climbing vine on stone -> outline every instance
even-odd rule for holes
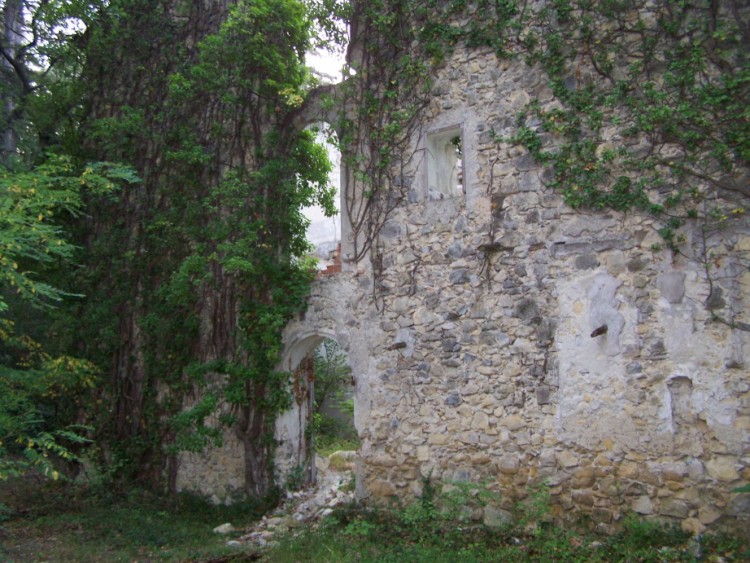
[[[429,102],[430,78],[450,50],[460,46],[494,50],[499,59],[521,61],[546,71],[548,90],[543,98],[531,100],[510,128],[495,131],[499,149],[519,144],[548,169],[544,183],[560,192],[570,207],[652,214],[665,247],[702,263],[713,288],[713,245],[717,244],[716,235],[734,224],[748,222],[750,146],[750,54],[750,12],[746,4],[735,0],[678,2],[634,0],[560,0],[545,2],[486,0],[468,3],[463,1],[388,3],[353,3],[363,31],[353,34],[349,63],[357,70],[358,116],[346,123],[359,135],[342,137],[350,153],[348,165],[352,171],[348,189],[356,247],[357,240],[374,241],[392,207],[406,199],[411,178],[399,174],[416,157],[405,149],[420,131],[422,111]],[[376,271],[381,259],[373,252]],[[370,250],[371,241],[357,248]],[[376,52],[389,54],[375,59]]]

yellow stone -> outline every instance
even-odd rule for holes
[[[428,438],[428,443],[434,445],[444,445],[448,443],[448,436],[444,434],[431,434]]]
[[[395,495],[396,491],[395,487],[390,482],[378,479],[373,482],[370,487],[370,491],[374,496],[385,497]]]
[[[639,474],[639,468],[638,464],[625,462],[619,467],[618,471],[618,475],[620,478],[635,479]]]
[[[702,534],[706,530],[706,526],[701,523],[699,519],[693,518],[687,518],[681,522],[681,527],[683,531],[696,535]]]
[[[708,474],[712,477],[721,481],[731,482],[740,478],[740,476],[736,469],[736,461],[734,458],[727,456],[721,456],[711,460],[706,463],[706,467]]]

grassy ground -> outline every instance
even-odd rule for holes
[[[63,484],[15,480],[0,484],[0,505],[6,505],[0,514],[0,561],[27,562],[45,561],[54,562],[209,561],[247,561],[256,559],[247,550],[225,546],[231,535],[221,536],[214,533],[212,528],[229,521],[240,531],[262,514],[262,506],[246,504],[229,507],[215,507],[188,495],[166,500],[141,491],[120,494]]]
[[[471,562],[504,561],[595,562],[750,561],[750,547],[738,539],[728,536],[704,536],[699,542],[678,529],[632,518],[627,520],[622,532],[614,536],[597,536],[587,531],[563,529],[546,523],[543,494],[516,514],[516,523],[489,530],[475,521],[467,507],[481,500],[481,490],[454,490],[451,496],[426,497],[408,507],[395,510],[365,510],[352,506],[340,508],[316,528],[308,527],[296,535],[279,538],[276,546],[260,554],[251,547],[230,547],[225,544],[232,536],[219,536],[211,531],[218,525],[229,521],[240,531],[257,519],[265,507],[249,503],[227,507],[213,507],[194,497],[161,498],[139,491],[116,495],[110,491],[25,480],[0,484],[0,529],[0,561],[28,562],[136,562],[169,561],[225,562],[233,561],[306,562]]]

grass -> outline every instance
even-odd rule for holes
[[[265,508],[259,503],[247,503],[224,507],[213,506],[198,498],[186,495],[164,498],[142,491],[131,491],[126,494],[116,494],[70,484],[32,482],[28,480],[16,480],[0,484],[0,504],[6,505],[0,521],[0,561],[74,561],[78,562],[159,561],[241,561],[255,560],[253,554],[243,549],[225,545],[233,536],[213,534],[212,528],[229,521],[240,531],[259,518]]]
[[[366,509],[352,505],[339,508],[317,527],[301,527],[298,534],[279,538],[275,546],[261,553],[250,547],[230,547],[225,544],[232,536],[218,536],[211,531],[218,525],[229,521],[240,531],[257,519],[268,506],[260,503],[247,503],[224,507],[212,506],[197,498],[184,495],[166,498],[135,490],[122,494],[67,484],[19,480],[0,484],[0,519],[0,561],[101,562],[191,561],[216,563],[233,561],[304,562],[328,561],[387,562],[554,562],[633,562],[750,561],[750,546],[740,538],[706,534],[699,543],[679,529],[632,517],[626,519],[619,534],[603,537],[586,530],[562,528],[547,521],[544,490],[531,491],[530,502],[516,508],[516,523],[497,528],[484,527],[478,519],[482,506],[498,501],[494,493],[473,485],[457,485],[445,493],[437,493],[427,481],[423,497],[409,506],[390,509]]]
[[[333,453],[339,451],[357,451],[360,445],[358,439],[351,439],[325,436],[319,437],[316,436],[315,449],[316,453],[322,456],[327,457]]]
[[[294,561],[417,562],[434,563],[459,561],[463,562],[639,562],[750,561],[750,549],[747,543],[727,536],[706,536],[698,543],[680,529],[634,518],[627,518],[621,532],[612,536],[598,536],[590,532],[562,528],[551,524],[529,523],[521,513],[518,524],[492,529],[438,509],[435,504],[426,501],[398,510],[365,510],[350,506],[337,510],[316,530],[305,530],[300,535],[286,537],[264,555],[263,561],[285,563]]]
[[[316,413],[313,426],[315,450],[317,454],[327,457],[331,454],[337,451],[358,450],[360,445],[359,437],[353,423],[353,418],[349,420],[342,419],[329,416],[323,413]]]

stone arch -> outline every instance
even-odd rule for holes
[[[361,441],[356,464],[358,495],[360,484],[360,457],[366,455],[370,447],[369,430],[373,399],[379,388],[377,384],[378,361],[373,352],[381,348],[385,342],[379,316],[373,313],[365,296],[370,287],[362,284],[370,278],[343,273],[335,275],[321,277],[313,283],[305,312],[298,315],[286,325],[283,335],[283,347],[279,369],[287,372],[295,370],[300,361],[326,337],[336,341],[346,355],[354,380],[354,425]],[[276,438],[278,442],[275,459],[278,483],[285,483],[289,472],[299,464],[299,432],[303,430],[292,419],[299,421],[299,413],[292,410],[281,415],[276,425]]]

